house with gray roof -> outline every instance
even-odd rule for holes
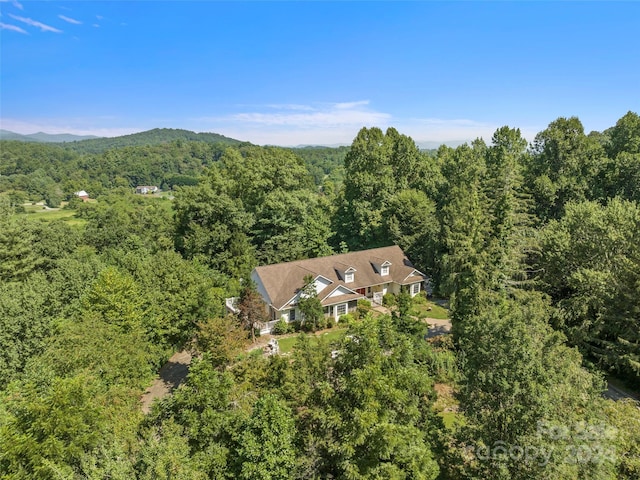
[[[399,246],[391,246],[355,252],[257,267],[253,270],[251,277],[263,299],[270,319],[261,329],[263,333],[269,332],[275,323],[282,318],[288,322],[301,319],[301,313],[298,307],[298,302],[305,277],[312,276],[316,292],[326,315],[337,321],[340,316],[356,309],[358,299],[368,299],[374,304],[381,304],[383,295],[389,293],[398,294],[403,288],[413,296],[429,286],[429,278],[415,268]]]

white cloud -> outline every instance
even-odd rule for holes
[[[11,2],[14,7],[20,10],[22,10],[24,9],[22,4],[15,0],[0,0],[0,2]]]
[[[187,127],[202,130],[203,124],[207,126],[204,130],[211,131],[242,140],[246,140],[259,144],[269,144],[289,146],[312,144],[328,145],[351,144],[361,127],[377,126],[383,130],[389,127],[394,127],[402,134],[408,135],[421,147],[434,148],[444,143],[453,146],[480,138],[489,143],[493,134],[501,125],[488,122],[466,119],[420,118],[403,118],[398,115],[376,111],[368,108],[368,101],[326,104],[301,108],[290,108],[286,105],[266,105],[270,109],[279,107],[279,112],[261,111],[238,113],[223,117],[206,118],[197,120],[198,127]],[[540,128],[531,126],[520,129],[524,138],[531,142]]]
[[[9,16],[19,21],[31,26],[38,28],[42,31],[47,31],[55,33],[62,33],[62,30],[58,29],[34,20],[30,18],[21,17],[9,13]]]
[[[369,104],[369,100],[364,100],[362,101],[361,101],[337,103],[333,106],[337,109],[342,110],[347,110],[354,109],[358,107],[365,106]]]
[[[279,110],[285,110],[306,111],[314,111],[313,107],[308,105],[294,104],[268,104],[264,107]]]
[[[374,109],[368,100],[356,101],[302,105],[298,104],[269,104],[245,109],[246,111],[223,116],[196,119],[199,125],[207,124],[209,131],[214,131],[228,136],[261,144],[295,145],[306,144],[350,144],[361,128],[375,126],[384,130],[391,126],[395,127],[399,132],[411,136],[419,145],[460,144],[482,136],[488,142],[499,125],[467,119],[415,118],[404,118]]]
[[[0,22],[0,29],[13,31],[24,34],[29,34],[25,30],[17,26]]]
[[[340,127],[350,125],[375,125],[387,122],[391,115],[360,107],[368,105],[368,101],[360,102],[321,104],[316,106],[308,105],[267,105],[271,109],[280,109],[276,112],[244,112],[231,115],[229,119],[236,122],[269,126],[290,126],[298,128],[331,127]]]
[[[225,116],[194,119],[201,129],[205,124],[208,131],[214,131],[225,135],[259,144],[293,145],[306,144],[349,144],[360,129],[364,126],[376,126],[387,127],[392,115],[369,108],[369,101],[356,101],[339,103],[320,103],[307,105],[299,104],[268,104],[254,107],[249,111],[236,113]]]
[[[66,22],[76,25],[78,25],[82,24],[82,22],[72,18],[62,15],[58,15],[58,17]]]
[[[297,104],[270,104],[245,109],[246,111],[219,117],[213,117],[197,119],[200,126],[207,125],[209,131],[213,131],[236,138],[262,144],[296,145],[303,144],[350,144],[361,128],[374,126],[384,129],[393,126],[401,133],[410,136],[420,145],[435,146],[445,143],[453,145],[471,141],[482,136],[488,143],[495,131],[501,125],[468,119],[409,118],[373,109],[368,100],[346,102],[322,103],[305,105]],[[533,138],[535,130],[528,132],[525,128],[522,135],[529,139]]]

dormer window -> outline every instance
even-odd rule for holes
[[[338,272],[339,277],[343,279],[344,283],[350,283],[354,282],[356,269],[354,267],[347,264],[340,264],[340,266],[336,268],[337,274]]]
[[[391,262],[383,258],[377,257],[373,257],[371,263],[373,267],[375,272],[382,276],[388,276],[390,271]]]

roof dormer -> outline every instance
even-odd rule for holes
[[[389,275],[390,271],[391,262],[387,260],[382,258],[375,257],[371,259],[371,263],[377,273],[382,276],[386,276]]]
[[[355,281],[355,273],[357,270],[352,266],[344,264],[340,264],[336,269],[339,276],[345,283],[351,283]]]

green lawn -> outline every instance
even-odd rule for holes
[[[313,340],[317,341],[320,336],[327,342],[333,342],[341,339],[345,334],[347,330],[343,328],[334,327],[333,329],[324,331],[309,335]],[[293,336],[282,338],[278,338],[278,342],[280,350],[280,353],[288,353],[292,351],[298,339],[298,335],[293,335]]]
[[[46,210],[41,206],[25,206],[26,212],[27,213],[21,214],[28,219],[35,220],[51,221],[58,220],[62,220],[71,225],[80,225],[85,223],[87,221],[75,217],[75,211],[73,210],[56,209],[52,210]]]
[[[448,309],[446,309],[435,303],[427,300],[423,297],[414,297],[410,314],[419,318],[449,319],[450,318]]]

